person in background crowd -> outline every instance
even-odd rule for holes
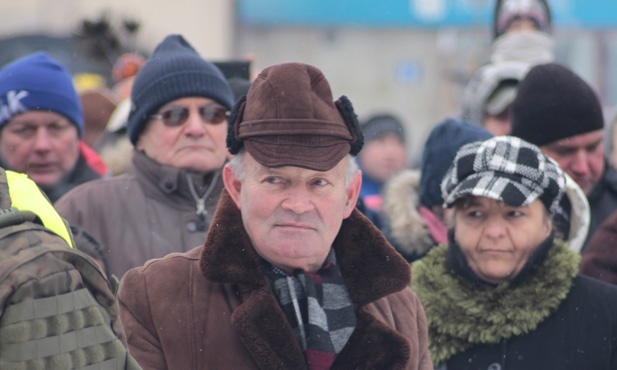
[[[384,186],[384,200],[382,212],[388,238],[400,253],[410,262],[422,257],[433,247],[446,241],[446,231],[443,201],[439,186],[458,149],[465,144],[477,141],[483,141],[494,135],[478,126],[466,122],[453,119],[446,119],[432,129],[425,143],[422,156],[420,171],[411,169],[404,170],[392,177]]]
[[[72,224],[83,227],[104,246],[111,273],[120,277],[129,269],[142,264],[152,258],[161,257],[169,253],[185,251],[203,243],[222,189],[221,169],[228,155],[225,143],[227,128],[227,115],[234,103],[233,93],[221,72],[211,63],[203,59],[181,35],[170,35],[163,40],[136,76],[132,90],[132,107],[127,125],[129,138],[134,146],[131,170],[126,174],[87,184],[68,193],[55,204],[60,214]]]
[[[511,131],[511,116],[510,107],[516,95],[517,85],[533,65],[548,63],[555,60],[554,49],[554,39],[551,34],[551,18],[549,6],[542,0],[498,0],[495,5],[494,13],[493,32],[494,40],[491,47],[488,63],[477,70],[470,80],[465,90],[463,98],[463,119],[483,127],[494,135],[508,135]]]
[[[84,131],[84,124],[81,104],[68,70],[60,63],[44,52],[37,52],[18,59],[4,66],[0,72],[0,164],[5,168],[27,174],[44,192],[52,202],[74,187],[88,181],[101,178],[107,174],[107,169],[104,163],[94,150],[81,141]]]
[[[513,136],[502,136],[466,145],[459,150],[441,185],[444,202],[453,212],[448,234],[448,242],[430,251],[428,255],[413,264],[412,288],[416,291],[426,311],[429,328],[429,349],[438,369],[460,370],[501,369],[523,370],[548,369],[577,370],[585,369],[604,370],[617,368],[617,287],[577,275],[580,255],[568,248],[554,226],[552,218],[560,206],[560,198],[564,196],[566,179],[561,169],[535,146]]]
[[[586,195],[590,206],[591,215],[588,239],[593,236],[598,227],[617,207],[617,172],[609,166],[604,156],[603,137],[604,118],[600,103],[595,93],[587,83],[567,67],[554,63],[549,63],[533,67],[519,85],[517,95],[512,107],[512,134],[540,147],[543,153],[557,161],[562,169],[579,185]]]
[[[517,86],[530,67],[528,63],[517,61],[507,61],[498,63],[490,63],[480,68],[471,79],[465,90],[463,98],[463,119],[482,127],[494,135],[506,135],[510,133],[511,127],[510,107],[516,95]]]
[[[382,186],[391,176],[405,168],[407,159],[405,130],[400,120],[391,114],[379,114],[369,117],[361,126],[365,143],[363,151],[359,154],[358,159],[363,178],[362,187],[360,195],[366,207],[374,211],[380,211],[382,200]]]
[[[581,274],[603,281],[617,285],[617,210],[601,224],[592,238],[590,239],[582,257],[580,270]]]
[[[78,92],[81,101],[84,119],[84,130],[83,141],[91,147],[98,151],[100,147],[100,142],[106,131],[106,127],[111,116],[117,107],[119,102],[116,96],[106,86],[102,86]]]
[[[123,53],[114,64],[112,70],[112,77],[115,83],[113,87],[113,91],[121,102],[126,99],[130,99],[132,87],[135,77],[146,61],[142,55],[135,53]]]
[[[509,33],[521,33],[537,31],[547,34],[551,34],[552,30],[552,18],[550,8],[546,0],[497,0],[495,4],[493,16],[493,38],[496,40]]]
[[[122,320],[127,330],[130,351],[144,369],[433,369],[427,352],[425,319],[422,308],[408,286],[410,275],[409,265],[386,241],[383,236],[355,207],[362,180],[353,156],[362,149],[362,135],[350,102],[345,96],[334,102],[328,82],[318,68],[301,63],[286,63],[264,69],[253,83],[245,100],[240,100],[231,116],[227,145],[234,158],[224,168],[223,177],[225,185],[205,246],[152,261],[127,273],[122,279],[119,294]]]

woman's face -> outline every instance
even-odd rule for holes
[[[479,279],[490,283],[497,284],[514,278],[520,271],[532,253],[549,235],[552,229],[552,223],[549,218],[545,216],[545,206],[537,199],[528,206],[520,207],[513,207],[492,199],[481,197],[472,197],[469,201],[465,201],[456,206],[454,218],[455,239],[463,252],[470,267]]]

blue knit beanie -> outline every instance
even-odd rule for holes
[[[39,52],[22,57],[8,64],[0,71],[0,129],[14,116],[32,110],[52,111],[66,117],[77,126],[80,138],[83,134],[83,119],[81,102],[73,84],[71,76],[65,66],[52,58],[46,52]]]
[[[135,77],[131,95],[132,105],[127,125],[128,133],[131,142],[135,145],[148,120],[150,115],[155,113],[160,107],[174,100],[185,97],[196,96],[203,97],[215,100],[229,110],[233,107],[235,99],[233,93],[221,71],[211,63],[201,58],[191,45],[180,35],[169,35],[158,45],[151,56]]]
[[[426,207],[430,207],[443,204],[444,200],[441,193],[441,189],[440,185],[446,173],[453,161],[459,148],[466,144],[474,142],[487,140],[493,136],[490,132],[478,126],[465,121],[461,121],[449,118],[434,127],[430,133],[425,144],[421,162],[421,170],[419,190],[420,203]]]

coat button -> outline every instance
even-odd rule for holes
[[[498,363],[494,363],[490,365],[489,365],[487,369],[488,370],[501,370],[502,368],[500,364]]]
[[[192,221],[191,221],[186,224],[187,231],[188,230],[190,232],[195,232],[197,230],[197,226],[196,222]]]
[[[173,183],[170,181],[166,181],[164,185],[167,190],[171,190],[173,187]]]

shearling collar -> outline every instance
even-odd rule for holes
[[[333,245],[342,275],[353,303],[357,306],[362,306],[406,288],[410,280],[410,266],[386,240],[378,229],[363,215],[355,209],[349,218],[344,221]],[[258,256],[251,244],[249,237],[243,226],[240,212],[231,199],[227,191],[223,189],[216,213],[210,228],[200,262],[201,270],[208,279],[216,282],[257,286],[267,285]]]
[[[383,204],[382,213],[389,228],[391,237],[398,247],[406,254],[422,256],[432,247],[436,245],[421,215],[418,210],[419,206],[419,197],[418,192],[420,177],[420,173],[416,170],[404,170],[394,176],[385,184],[384,189]]]
[[[260,368],[275,369],[306,369],[306,362],[293,331],[266,281],[259,258],[251,244],[242,222],[240,212],[227,192],[223,190],[215,216],[212,222],[200,260],[201,271],[210,281],[234,285],[243,302],[231,315],[231,324]],[[401,369],[405,367],[411,355],[408,340],[378,320],[362,307],[381,298],[408,288],[410,277],[410,267],[369,220],[355,209],[351,216],[343,222],[341,229],[333,244],[343,279],[356,310],[356,326],[349,341],[331,368],[378,368]]]

